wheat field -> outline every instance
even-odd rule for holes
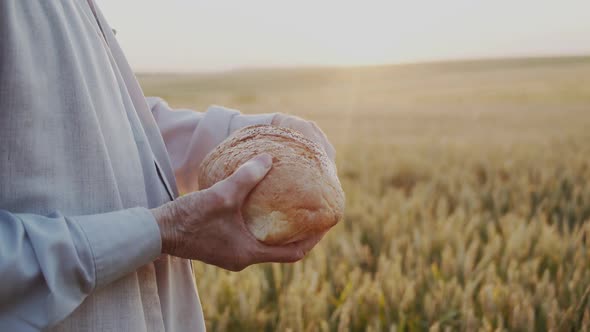
[[[145,74],[138,76],[146,94],[162,96],[173,106],[205,110],[209,104],[219,104],[251,113],[280,111],[312,119],[322,127],[337,149],[337,169],[348,200],[345,217],[304,260],[295,264],[262,264],[234,273],[195,262],[195,275],[209,331],[590,331],[590,214],[590,57],[560,58],[471,61],[354,68],[329,68],[250,70],[213,74],[169,75]]]

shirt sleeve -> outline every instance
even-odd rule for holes
[[[239,111],[217,106],[212,106],[205,112],[197,112],[187,109],[171,109],[163,99],[148,96],[147,100],[165,143],[175,174],[178,188],[181,194],[198,190],[197,170],[204,157],[234,131],[246,126],[258,124],[270,124],[276,113],[252,115],[243,115]]]
[[[62,320],[75,310],[90,293],[96,289],[118,279],[157,258],[161,251],[161,241],[159,228],[153,216],[149,210],[140,207],[101,214],[67,217],[58,212],[45,216],[30,214],[15,214],[0,209],[0,331],[37,331],[53,325]]]

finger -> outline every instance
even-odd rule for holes
[[[255,263],[273,262],[280,263],[289,263],[296,262],[300,260],[305,257],[306,252],[301,249],[294,243],[281,246],[268,246],[263,244],[259,246],[259,251],[255,258]]]
[[[239,167],[234,173],[224,180],[214,186],[219,195],[226,198],[226,200],[230,205],[241,204],[251,190],[266,176],[272,165],[272,157],[267,153],[256,156]]]
[[[325,151],[329,158],[334,162],[335,160],[336,151],[332,144],[329,141],[326,135],[316,123],[312,121],[310,121],[311,124],[314,130],[320,138],[320,140]]]
[[[324,145],[326,153],[329,158],[332,162],[335,162],[336,152],[335,148],[331,145],[327,139],[324,139],[325,143]]]
[[[301,126],[299,128],[299,132],[308,139],[315,143],[323,150],[327,153],[326,145],[326,141],[323,136],[323,134],[319,128],[313,122],[309,121],[303,121]]]
[[[292,244],[301,250],[306,254],[310,252],[321,240],[326,233],[328,231],[323,232],[315,235],[303,240],[294,243]]]
[[[275,114],[271,121],[271,125],[280,126],[281,126],[281,124],[286,117],[286,115],[282,113],[279,113]]]
[[[285,126],[297,131],[307,138],[321,146],[330,159],[334,162],[336,153],[334,148],[327,138],[327,137],[315,122],[311,121],[308,121],[296,116],[279,113],[275,115],[272,121],[272,125]],[[290,119],[290,124],[286,124],[284,123]]]
[[[298,261],[304,258],[307,253],[311,251],[316,244],[322,239],[326,232],[324,232],[304,240],[280,246],[269,246],[259,242],[259,254],[257,258],[257,263],[266,262],[270,262],[289,263]]]

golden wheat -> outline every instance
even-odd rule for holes
[[[163,94],[176,105],[199,107],[209,103],[221,103],[251,112],[288,111],[317,120],[337,146],[339,174],[348,199],[345,219],[302,261],[293,265],[263,264],[235,273],[194,262],[195,276],[210,331],[505,331],[543,331],[590,330],[590,253],[587,249],[590,230],[590,59],[566,59],[469,63],[356,69],[245,72],[203,77],[168,77],[158,85],[158,77],[142,77],[147,92]]]

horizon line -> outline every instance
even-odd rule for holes
[[[176,70],[139,70],[135,71],[135,75],[193,75],[197,74],[206,75],[223,74],[256,71],[293,70],[319,70],[365,68],[385,67],[396,66],[431,65],[476,62],[509,61],[528,60],[534,60],[579,59],[590,58],[590,53],[558,53],[560,54],[526,55],[489,56],[458,58],[454,57],[434,59],[429,59],[410,61],[389,62],[369,64],[336,64],[332,65],[324,64],[281,65],[259,66],[246,66],[223,69],[210,69],[212,70],[200,69],[196,70],[192,69],[180,71]]]

